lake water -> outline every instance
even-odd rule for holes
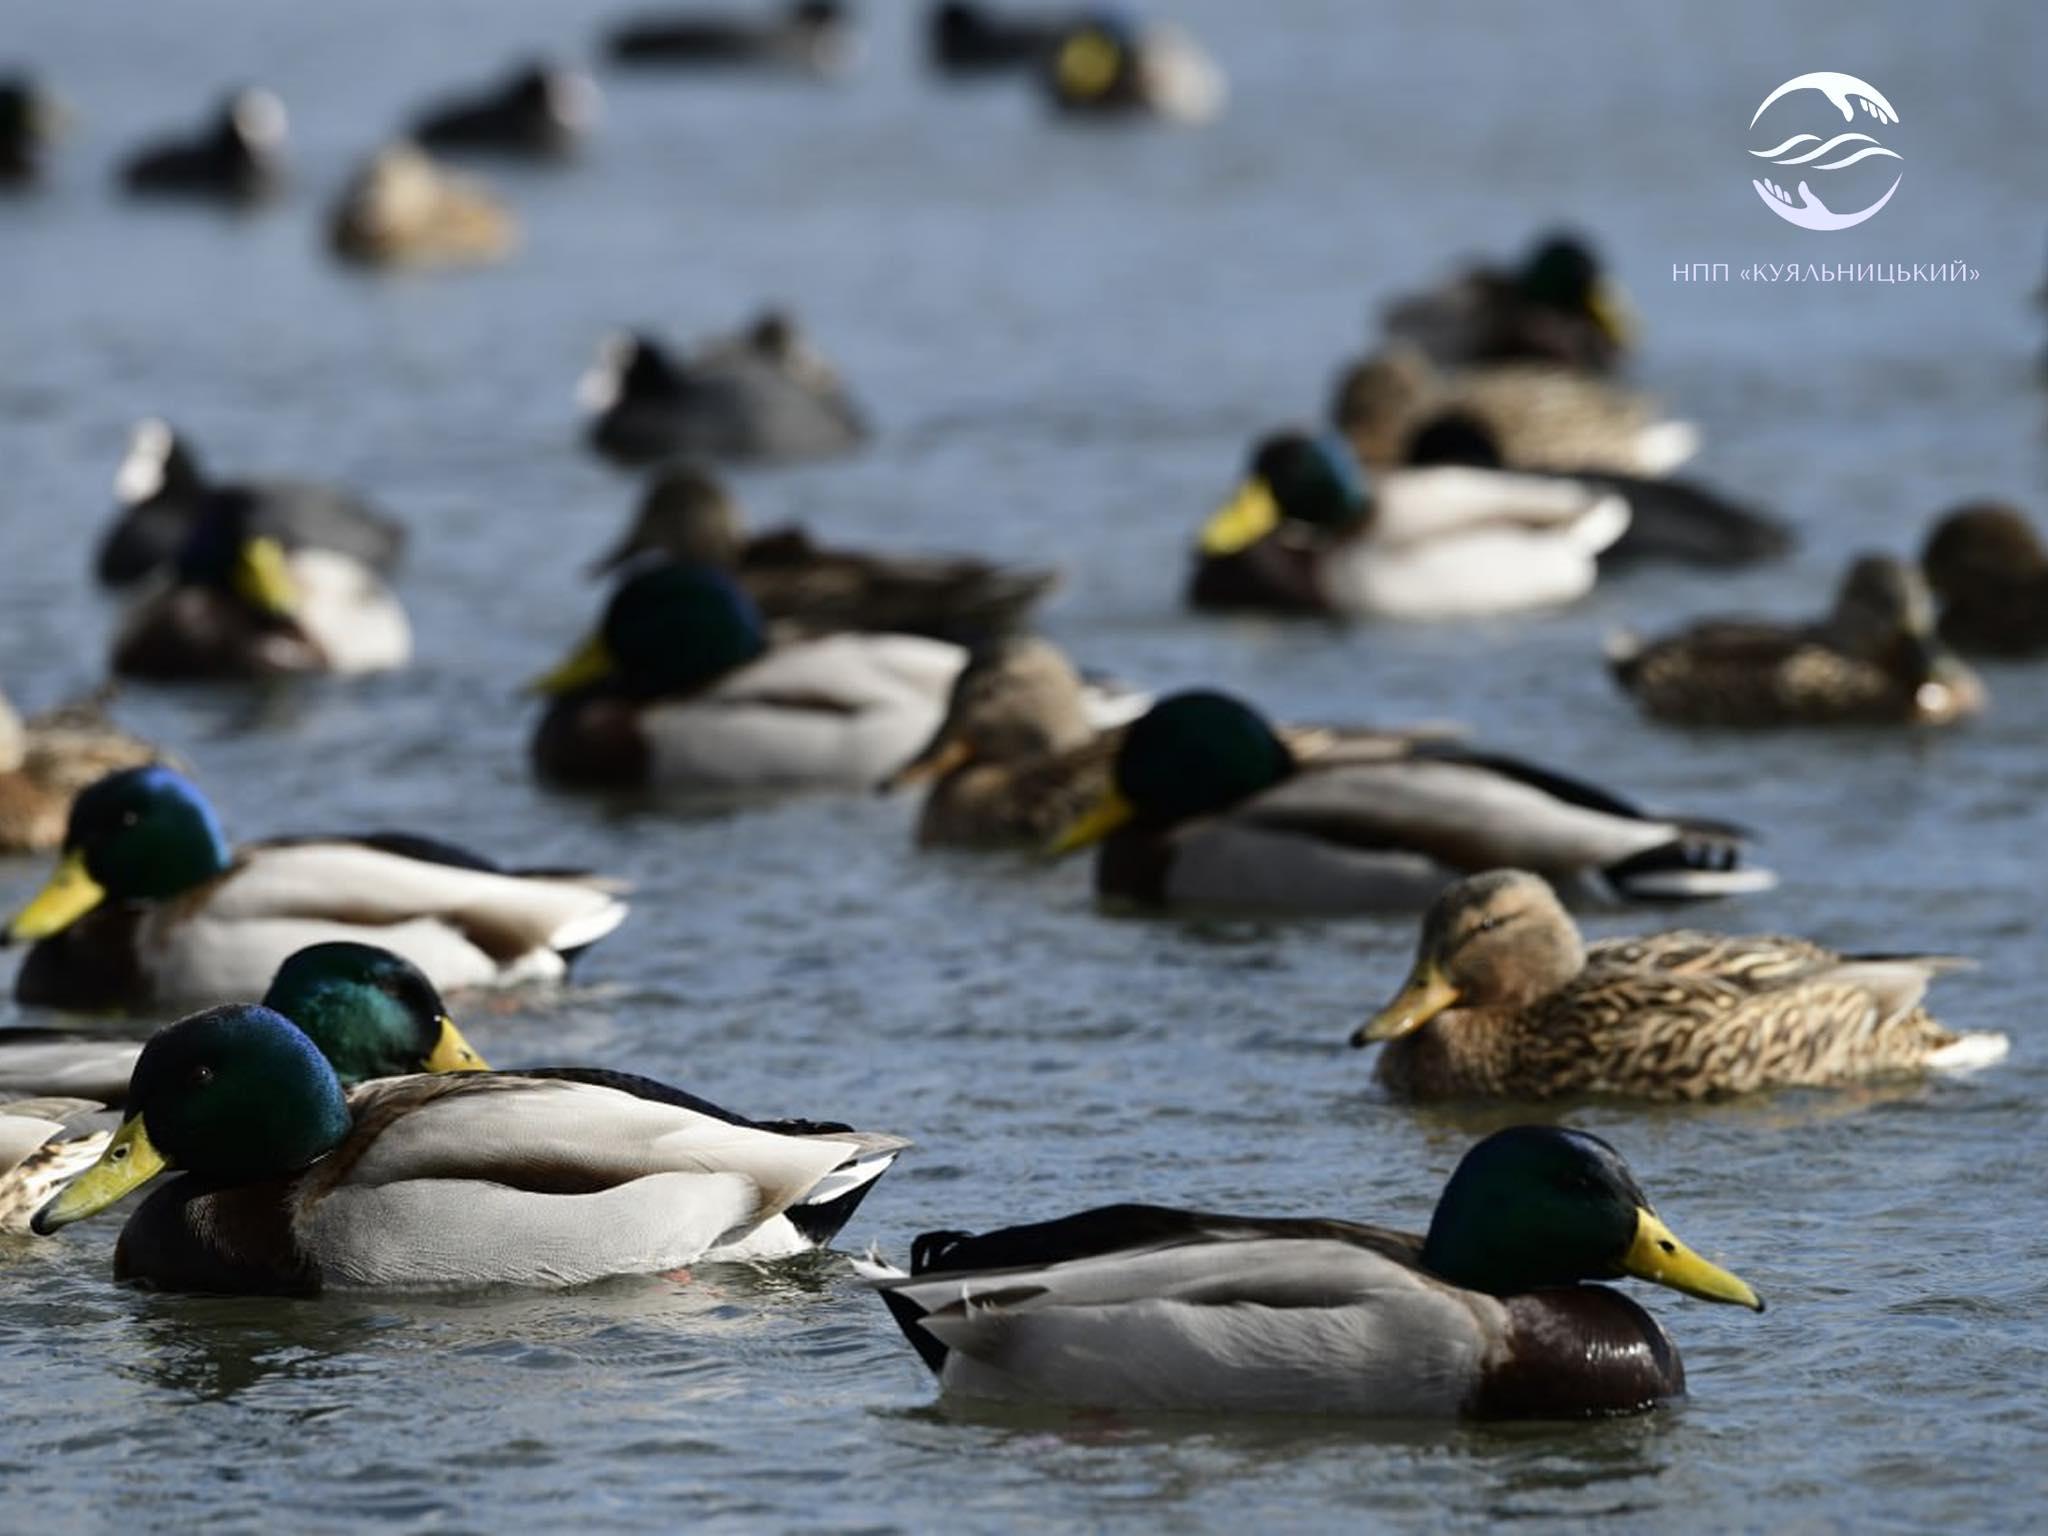
[[[1088,663],[1158,688],[1205,681],[1247,692],[1281,717],[1466,720],[1488,739],[1657,802],[1754,824],[1782,889],[1694,916],[1864,948],[1961,950],[1983,960],[1934,994],[1949,1022],[2013,1034],[2010,1063],[1976,1079],[1686,1111],[1585,1110],[1572,1118],[1617,1142],[1675,1227],[1770,1298],[1764,1317],[1650,1295],[1688,1359],[1694,1396],[1672,1412],[1601,1426],[1505,1430],[1131,1421],[945,1410],[881,1308],[835,1260],[547,1295],[259,1302],[143,1296],[108,1283],[113,1219],[0,1252],[0,1471],[9,1527],[855,1530],[1161,1529],[2012,1529],[2048,1494],[2048,1277],[2040,995],[2048,674],[1992,668],[1993,713],[1943,737],[1701,738],[1641,724],[1598,665],[1602,633],[1716,610],[1815,611],[1851,551],[1914,548],[1929,517],[1967,495],[2045,502],[2038,316],[2048,12],[2027,3],[1491,7],[1423,1],[1176,6],[1232,76],[1229,114],[1199,132],[1062,130],[1021,89],[942,89],[918,71],[910,9],[869,4],[864,67],[831,88],[606,75],[607,119],[586,164],[495,178],[527,224],[520,256],[480,275],[369,279],[337,271],[318,246],[318,216],[357,156],[419,99],[539,48],[588,56],[603,10],[520,2],[48,6],[15,0],[5,53],[40,68],[80,116],[48,191],[0,205],[5,686],[34,707],[98,679],[112,615],[84,577],[128,424],[164,412],[223,469],[337,477],[372,492],[415,530],[404,581],[420,662],[401,676],[264,696],[131,692],[122,713],[192,762],[236,833],[411,825],[522,862],[591,864],[636,882],[636,914],[562,996],[469,1002],[463,1026],[493,1061],[605,1061],[672,1078],[747,1112],[839,1116],[918,1139],[845,1236],[901,1256],[919,1229],[1025,1220],[1125,1197],[1421,1224],[1461,1149],[1516,1114],[1419,1112],[1385,1102],[1345,1034],[1402,976],[1414,926],[1112,921],[1093,910],[1085,865],[916,855],[909,803],[829,798],[695,820],[547,795],[528,776],[520,682],[581,632],[599,598],[577,573],[629,510],[633,483],[582,452],[571,390],[609,326],[715,331],[769,299],[792,305],[873,409],[880,436],[857,461],[739,479],[756,522],[801,518],[835,541],[1061,561],[1070,574],[1047,628]],[[1705,428],[1700,472],[1779,508],[1806,540],[1792,561],[1737,577],[1646,571],[1562,615],[1463,626],[1337,630],[1192,620],[1177,608],[1183,545],[1267,425],[1313,414],[1382,297],[1563,217],[1596,233],[1645,316],[1640,379]],[[1818,68],[1867,77],[1899,107],[1905,181],[1886,212],[1853,232],[1816,236],[1771,219],[1750,190],[1749,114],[1780,79]],[[195,117],[220,84],[269,82],[292,109],[299,185],[284,206],[244,220],[120,204],[109,167],[137,135]],[[1981,279],[1950,286],[1674,284],[1674,262],[1968,262]],[[41,875],[27,862],[0,872],[9,905]],[[1660,919],[1601,913],[1602,933]]]

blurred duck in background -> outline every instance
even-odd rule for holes
[[[1421,619],[1469,616],[1567,604],[1590,592],[1597,574],[1596,557],[1626,532],[1630,511],[1624,498],[1574,481],[1460,466],[1405,470],[1379,477],[1369,496],[1347,448],[1325,439],[1284,431],[1257,445],[1244,483],[1201,532],[1187,600],[1196,609]]]
[[[1061,33],[1041,65],[1040,79],[1047,98],[1060,113],[1082,119],[1150,118],[1188,124],[1208,122],[1221,114],[1227,100],[1227,87],[1221,69],[1181,28],[1161,23],[1135,24],[1111,12],[1098,12],[1074,22]]]
[[[843,73],[855,60],[855,36],[847,7],[838,0],[798,0],[778,15],[754,16],[713,12],[647,14],[616,27],[608,38],[607,53],[614,62],[688,68],[741,69],[803,73],[823,77]]]
[[[608,601],[599,627],[567,660],[531,685],[551,701],[533,736],[532,756],[539,775],[560,785],[596,788],[639,788],[724,795],[803,790],[865,790],[910,759],[935,732],[966,654],[957,646],[913,635],[847,633],[771,646],[760,612],[730,575],[709,567],[664,561],[630,572]]]
[[[2048,553],[2022,510],[2002,501],[1962,505],[1944,516],[1931,533],[1921,554],[1921,566],[1941,609],[1938,628],[1941,639],[1961,651],[2016,659],[2048,653]]]
[[[459,97],[429,106],[414,121],[407,137],[432,152],[448,154],[474,154],[541,160],[566,158],[580,148],[597,122],[601,99],[594,81],[587,74],[540,60],[521,67],[507,80],[476,95]]]
[[[1076,24],[1071,17],[1055,13],[1015,12],[966,0],[942,0],[928,9],[926,27],[928,64],[938,73],[970,78],[982,78],[1030,69],[1041,65]]]
[[[518,243],[518,226],[512,214],[479,180],[443,169],[414,144],[397,142],[378,151],[350,180],[330,213],[329,245],[341,259],[365,266],[445,267],[483,265],[503,259]]]
[[[1387,339],[1413,346],[1439,367],[1458,367],[1514,361],[1535,361],[1596,373],[1608,372],[1624,359],[1633,344],[1634,324],[1627,302],[1588,243],[1576,235],[1556,231],[1542,238],[1520,265],[1510,270],[1480,265],[1434,289],[1393,301],[1382,316]]]
[[[99,1102],[77,1098],[40,1097],[0,1103],[0,1235],[16,1238],[32,1234],[31,1217],[78,1174],[93,1164],[111,1140],[111,1131],[87,1129],[78,1122],[105,1107]]]
[[[132,193],[181,197],[247,206],[276,196],[285,184],[284,153],[288,122],[283,104],[273,92],[258,88],[239,90],[226,99],[212,123],[190,139],[170,138],[147,145],[127,159],[120,172],[123,186]]]
[[[162,681],[217,678],[250,678],[309,672],[360,673],[398,668],[411,658],[411,630],[402,607],[374,570],[340,551],[309,546],[292,549],[266,528],[261,500],[249,491],[230,488],[209,492],[168,576],[140,593],[123,619],[112,648],[112,666],[116,675]]]
[[[62,104],[28,73],[17,73],[0,77],[0,189],[30,185],[41,178],[47,153],[61,136],[68,118]]]
[[[817,634],[854,630],[924,635],[969,646],[1022,628],[1034,606],[1058,584],[1058,572],[1044,569],[1008,569],[970,558],[867,554],[821,547],[798,525],[747,535],[738,503],[708,467],[685,461],[664,467],[652,476],[625,537],[594,564],[592,574],[607,574],[649,557],[718,568],[731,574],[777,631]]]
[[[0,855],[45,851],[60,845],[75,795],[113,770],[155,761],[159,754],[155,747],[123,731],[109,718],[99,697],[76,701],[24,720],[5,697],[0,695]]]
[[[589,440],[597,451],[624,464],[645,464],[672,457],[704,457],[742,462],[789,462],[848,454],[869,435],[863,415],[828,362],[812,349],[792,318],[778,310],[765,311],[738,335],[711,339],[678,358],[645,333],[615,333],[603,342],[597,363],[579,385],[578,398],[590,415]]]
[[[221,483],[208,480],[188,439],[160,418],[146,418],[135,426],[113,486],[121,512],[98,546],[96,576],[104,586],[127,587],[171,566],[190,535],[211,492],[233,490],[253,501],[259,526],[288,549],[329,548],[387,575],[395,567],[404,542],[404,529],[365,500],[344,489],[310,482],[264,478]]]
[[[1625,633],[1609,640],[1609,659],[1616,680],[1652,718],[1683,725],[1753,728],[1831,725],[1944,725],[1978,714],[1987,702],[1983,684],[1937,637],[1931,596],[1917,570],[1885,555],[1864,555],[1854,562],[1840,585],[1834,609],[1821,620],[1799,623],[1741,618],[1703,620],[1664,638],[1645,642]]]

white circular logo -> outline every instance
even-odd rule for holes
[[[1751,182],[1766,207],[1788,222],[1808,230],[1833,231],[1854,227],[1871,218],[1887,204],[1902,180],[1902,171],[1876,200],[1856,212],[1834,213],[1803,178],[1811,173],[1840,171],[1872,158],[1903,159],[1869,132],[1844,131],[1828,136],[1812,132],[1795,132],[1770,148],[1750,150],[1752,155],[1779,167],[1799,167],[1796,195],[1769,178]],[[1844,122],[1854,124],[1860,109],[1872,127],[1897,125],[1898,113],[1879,90],[1854,76],[1829,70],[1800,75],[1780,85],[1762,101],[1751,121],[1752,131],[1775,103],[1803,92],[1816,92],[1838,109]],[[1789,125],[1788,115],[1780,113],[1780,127]]]

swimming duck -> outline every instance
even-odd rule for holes
[[[1799,624],[1746,619],[1704,620],[1663,639],[1645,642],[1624,634],[1609,642],[1610,663],[1618,683],[1654,718],[1678,724],[1750,728],[1844,724],[1949,724],[1980,712],[1987,698],[1982,683],[1936,638],[1930,595],[1916,570],[1886,556],[1866,555],[1855,561],[1842,582],[1833,611],[1820,622]]]
[[[736,501],[710,469],[687,461],[662,468],[650,480],[629,531],[592,568],[599,575],[651,556],[713,566],[731,573],[771,623],[810,635],[855,630],[925,635],[968,645],[1021,628],[1034,605],[1059,583],[1057,570],[1000,567],[973,558],[873,555],[821,547],[798,525],[748,536]]]
[[[594,81],[586,74],[538,60],[521,67],[506,81],[475,96],[457,98],[429,107],[414,121],[408,137],[425,148],[440,153],[481,153],[540,159],[562,158],[574,152],[588,135],[598,117],[600,98]]]
[[[344,488],[311,482],[262,478],[214,481],[206,475],[188,437],[160,418],[145,418],[135,425],[114,482],[120,513],[100,543],[96,561],[96,577],[103,585],[124,588],[172,565],[190,536],[211,491],[236,490],[254,500],[262,530],[291,550],[309,546],[333,550],[388,576],[395,567],[404,544],[404,528],[364,499]]]
[[[444,170],[415,145],[401,142],[381,148],[350,180],[330,213],[329,242],[337,257],[366,266],[444,267],[489,264],[508,254],[518,242],[518,226],[512,215],[482,182]]]
[[[16,187],[35,181],[42,173],[44,156],[62,132],[66,115],[61,104],[33,78],[23,73],[0,77],[0,187]]]
[[[1592,1282],[1631,1276],[1703,1299],[1764,1310],[1748,1284],[1690,1250],[1659,1217],[1615,1148],[1585,1131],[1528,1125],[1493,1133],[1465,1153],[1439,1198],[1426,1235],[1329,1219],[1233,1215],[1124,1204],[988,1233],[928,1232],[914,1241],[909,1274],[872,1258],[856,1264],[947,1394],[1131,1411],[1268,1412],[1384,1418],[1567,1419],[1643,1412],[1686,1391],[1679,1351],[1656,1320],[1628,1296]]]
[[[1963,962],[1926,954],[1843,955],[1801,938],[1670,931],[1586,943],[1549,885],[1526,871],[1496,869],[1451,885],[1425,916],[1413,971],[1395,998],[1350,1037],[1354,1047],[1385,1041],[1376,1073],[1392,1092],[1415,1099],[1498,1097],[1535,1100],[1590,1093],[1660,1101],[1701,1100],[1787,1086],[1821,1087],[1940,1068],[1986,1065],[2007,1053],[2004,1035],[1955,1033],[1930,1018],[1921,1003],[1932,977]]]
[[[597,1083],[479,1071],[379,1079],[345,1091],[316,1044],[288,1020],[261,1005],[237,1004],[197,1013],[159,1031],[144,1047],[128,1089],[125,1120],[98,1161],[34,1216],[34,1229],[45,1234],[98,1212],[168,1170],[183,1175],[152,1194],[127,1222],[115,1251],[114,1276],[171,1290],[304,1295],[331,1289],[426,1289],[511,1284],[558,1288],[616,1275],[669,1272],[742,1240],[835,1176],[860,1148],[855,1138],[774,1134]]]
[[[396,598],[372,570],[338,551],[309,546],[291,550],[266,530],[263,501],[250,491],[230,487],[207,494],[167,581],[138,596],[121,622],[111,652],[116,675],[161,681],[201,678],[247,678],[311,672],[359,673],[400,668],[411,656],[410,626]]]
[[[1040,78],[1044,93],[1056,110],[1072,117],[1099,120],[1142,117],[1189,124],[1207,122],[1220,114],[1228,98],[1222,71],[1182,28],[1162,23],[1133,24],[1111,11],[1089,12],[1066,27],[1043,57]]]
[[[92,1165],[110,1142],[110,1132],[94,1131],[73,1135],[67,1122],[103,1106],[81,1098],[37,1098],[0,1103],[0,1235],[28,1236],[32,1215],[82,1170]]]
[[[942,0],[928,9],[926,26],[927,56],[931,67],[940,73],[980,77],[1039,65],[1071,29],[1074,22],[1065,17],[1007,12],[966,0]]]
[[[1435,364],[1448,367],[1521,360],[1543,362],[1594,373],[1612,370],[1633,343],[1633,325],[1626,302],[1589,244],[1579,236],[1561,231],[1544,236],[1516,269],[1477,266],[1438,288],[1394,301],[1382,317],[1388,339],[1414,346]]]
[[[699,68],[751,68],[792,71],[826,77],[844,71],[854,57],[854,34],[845,6],[837,0],[796,0],[774,19],[715,13],[656,14],[639,17],[612,30],[607,49],[613,62]]]
[[[5,698],[0,695],[0,854],[46,851],[60,845],[74,796],[112,770],[156,760],[156,748],[124,732],[111,721],[97,697],[75,701],[23,721]]]
[[[1459,875],[1505,864],[1524,865],[1567,887],[1590,886],[1622,899],[1693,899],[1767,889],[1775,882],[1769,871],[1740,866],[1742,833],[1721,824],[1648,814],[1613,794],[1545,768],[1450,742],[1397,736],[1304,738],[1292,747],[1252,708],[1223,693],[1199,689],[1163,698],[1128,730],[1116,754],[1110,791],[1055,841],[1055,853],[1101,843],[1094,874],[1098,894],[1148,907],[1332,914],[1422,908]]]
[[[705,457],[746,462],[797,461],[853,452],[868,435],[862,415],[833,370],[809,346],[788,316],[769,310],[737,337],[712,340],[679,361],[645,333],[617,333],[605,340],[597,363],[579,384],[579,399],[592,416],[588,437],[594,449],[623,464],[645,464],[672,457]]]
[[[1245,481],[1202,530],[1187,596],[1192,607],[1417,619],[1468,616],[1566,604],[1589,592],[1597,575],[1596,556],[1625,533],[1630,515],[1626,501],[1575,482],[1459,466],[1404,470],[1379,478],[1370,497],[1345,447],[1292,431],[1271,435],[1256,446]]]
[[[8,942],[35,941],[16,978],[15,997],[25,1003],[77,1008],[133,1008],[261,995],[284,959],[309,943],[329,939],[372,940],[411,959],[443,990],[561,978],[574,955],[607,935],[628,911],[605,881],[571,873],[510,871],[434,839],[399,833],[289,838],[229,847],[213,809],[193,783],[166,766],[155,765],[116,772],[77,796],[58,867],[44,888],[5,930]]]
[[[1920,564],[1941,607],[1938,630],[1942,639],[1960,650],[2010,658],[2038,655],[2048,650],[2048,553],[2022,511],[2006,503],[1982,502],[1955,508],[1938,523],[1923,549]]]
[[[960,647],[918,636],[847,633],[771,647],[758,609],[730,577],[710,567],[667,562],[644,567],[626,578],[608,601],[600,627],[571,657],[532,686],[552,700],[533,737],[533,759],[541,776],[566,785],[710,792],[867,788],[915,754],[938,725],[954,678],[966,660]]]
[[[198,198],[245,206],[272,198],[283,188],[285,177],[283,152],[287,131],[287,116],[279,97],[266,89],[244,89],[227,96],[212,124],[192,139],[169,138],[143,147],[123,164],[120,181],[130,193]]]

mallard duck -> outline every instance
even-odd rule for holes
[[[1602,572],[1644,561],[1666,560],[1719,568],[1739,566],[1780,557],[1792,547],[1793,539],[1785,525],[1698,482],[1679,478],[1654,478],[1595,469],[1539,472],[1568,482],[1614,493],[1626,499],[1631,514],[1625,533],[1598,555]],[[1450,409],[1420,422],[1406,447],[1407,463],[1418,468],[1457,465],[1495,471],[1506,466],[1499,439],[1485,419],[1467,411]]]
[[[122,731],[107,716],[99,698],[78,700],[23,721],[4,697],[0,695],[0,854],[46,851],[60,845],[75,794],[114,769],[155,761],[156,748]]]
[[[841,0],[794,0],[780,16],[769,19],[713,12],[646,15],[615,28],[608,39],[608,53],[613,62],[699,68],[749,68],[793,71],[822,76],[839,73],[851,63],[855,50],[853,29]]]
[[[1692,899],[1769,889],[1770,871],[1740,866],[1742,834],[1722,824],[1650,815],[1607,791],[1541,767],[1445,741],[1393,736],[1307,738],[1291,748],[1256,711],[1228,695],[1200,689],[1163,698],[1128,730],[1114,760],[1111,791],[1055,841],[1056,853],[1101,843],[1094,878],[1099,894],[1149,907],[1331,913],[1422,908],[1459,875],[1508,863],[1524,865],[1567,887],[1591,886],[1623,899]]]
[[[519,68],[508,80],[475,96],[461,97],[428,107],[414,122],[408,136],[426,149],[443,153],[479,153],[543,159],[561,158],[574,152],[588,135],[598,116],[600,99],[595,83],[587,74],[540,60]]]
[[[445,170],[414,144],[400,142],[383,147],[362,166],[341,193],[329,216],[329,246],[339,258],[364,266],[448,267],[489,264],[507,255],[518,243],[518,224],[504,204],[480,181]]]
[[[1963,962],[1929,954],[1842,955],[1800,938],[1671,931],[1585,943],[1549,885],[1525,870],[1495,870],[1454,883],[1437,898],[1424,920],[1414,968],[1396,997],[1350,1037],[1355,1047],[1385,1041],[1376,1073],[1392,1092],[1416,1099],[1498,1097],[1535,1100],[1590,1093],[1663,1101],[1717,1098],[1777,1087],[1831,1086],[1889,1075],[1988,1064],[2007,1053],[2002,1034],[1951,1032],[1929,1017],[1921,1002],[1932,977]]]
[[[193,783],[166,766],[155,765],[116,772],[77,796],[56,872],[5,932],[8,942],[35,941],[15,980],[16,999],[26,1003],[76,1008],[120,1008],[260,995],[285,958],[311,941],[364,938],[394,950],[415,963],[443,990],[560,978],[572,957],[616,928],[628,910],[606,882],[583,875],[511,871],[434,839],[399,833],[291,838],[229,847],[213,809]]]
[[[33,1214],[80,1172],[93,1164],[111,1140],[110,1132],[94,1131],[71,1135],[67,1122],[100,1109],[102,1105],[85,1099],[41,1097],[0,1103],[0,1235],[27,1236]]]
[[[870,787],[922,748],[941,720],[948,692],[966,659],[962,648],[919,636],[848,633],[771,647],[759,611],[729,576],[710,567],[663,562],[630,573],[608,601],[599,629],[559,666],[530,686],[552,700],[535,733],[532,758],[541,776],[566,785],[652,788],[716,793]]]
[[[1187,599],[1196,608],[1428,619],[1475,615],[1567,604],[1593,588],[1598,554],[1624,534],[1630,518],[1625,500],[1569,481],[1465,467],[1413,469],[1381,477],[1369,497],[1346,448],[1299,432],[1270,435],[1255,448],[1246,479],[1201,532]]]
[[[66,116],[62,104],[34,79],[26,74],[13,74],[0,79],[0,186],[19,187],[37,180],[42,173],[44,156],[62,132]]]
[[[1514,469],[1576,471],[1591,469],[1651,477],[1666,476],[1698,451],[1699,432],[1691,423],[1668,418],[1654,400],[1612,382],[1544,363],[1504,363],[1447,373],[1438,370],[1413,346],[1388,347],[1346,368],[1331,399],[1331,421],[1366,466],[1387,470],[1406,462],[1410,438],[1422,423],[1442,411],[1466,411],[1485,421],[1501,442],[1503,460]]]
[[[120,623],[111,651],[111,669],[119,676],[161,681],[208,678],[249,678],[301,673],[360,673],[401,668],[411,657],[411,631],[404,609],[372,569],[337,551],[308,546],[293,550],[265,530],[261,500],[249,492],[231,488],[208,493],[168,578],[137,596]]]
[[[1633,322],[1626,302],[1589,244],[1583,238],[1562,231],[1543,236],[1517,268],[1506,270],[1481,264],[1436,289],[1395,300],[1382,315],[1388,339],[1415,347],[1437,365],[1450,367],[1510,361],[1536,361],[1592,372],[1608,372],[1633,344]]]
[[[121,183],[130,193],[194,198],[239,205],[253,204],[273,197],[283,188],[287,116],[279,97],[266,89],[243,89],[226,98],[213,122],[192,138],[171,137],[142,147],[122,165]]]
[[[1977,676],[1941,644],[1935,633],[1931,599],[1918,572],[1889,557],[1867,555],[1854,562],[1841,585],[1833,611],[1818,623],[1796,624],[1744,619],[1706,620],[1654,642],[1618,635],[1608,647],[1616,681],[1653,717],[1678,724],[1751,728],[1844,724],[1949,724],[1980,712],[1987,696]]]
[[[308,1295],[329,1289],[423,1289],[511,1284],[559,1287],[616,1275],[667,1272],[737,1245],[838,1175],[863,1149],[857,1137],[776,1134],[593,1081],[468,1071],[379,1079],[346,1091],[316,1045],[289,1020],[261,1005],[234,1004],[194,1014],[158,1032],[143,1049],[129,1086],[124,1120],[100,1159],[34,1216],[34,1230],[46,1234],[97,1212],[168,1170],[184,1175],[151,1195],[127,1222],[115,1251],[115,1276],[170,1290]]]
[[[645,333],[617,333],[604,340],[597,364],[580,383],[578,397],[591,416],[589,439],[595,450],[623,464],[646,464],[673,457],[706,457],[744,462],[798,461],[853,452],[869,435],[861,413],[832,368],[813,352],[787,316],[770,310],[737,337],[715,339],[680,359],[672,358],[661,344]]]
[[[771,623],[795,633],[815,635],[855,630],[924,635],[961,644],[974,644],[1021,628],[1033,607],[1059,583],[1058,571],[1038,568],[1006,568],[970,558],[867,554],[818,546],[802,527],[790,526],[748,536],[736,501],[709,468],[686,461],[661,468],[650,480],[628,532],[591,568],[602,575],[649,556],[716,567],[731,572]]]
[[[2036,656],[2048,650],[2048,552],[2023,512],[2009,504],[1986,501],[1955,508],[1936,525],[1923,549],[1920,564],[1941,607],[1938,629],[1941,638],[1960,650],[2007,657]]]
[[[1230,1215],[1126,1204],[987,1233],[929,1232],[915,1240],[909,1274],[872,1258],[856,1264],[947,1394],[1131,1411],[1267,1412],[1385,1418],[1566,1419],[1643,1412],[1686,1391],[1680,1354],[1657,1321],[1628,1296],[1591,1282],[1631,1276],[1703,1299],[1763,1310],[1763,1302],[1743,1280],[1694,1253],[1662,1222],[1614,1147],[1587,1132],[1529,1125],[1496,1132],[1467,1151],[1444,1188],[1425,1235],[1328,1219]]]
[[[942,0],[928,9],[926,22],[927,56],[931,67],[940,73],[978,77],[1028,68],[1040,64],[1073,27],[1071,18],[1003,11],[967,0]]]
[[[1220,114],[1228,96],[1223,72],[1181,27],[1160,23],[1134,24],[1111,12],[1097,11],[1071,22],[1044,56],[1040,76],[1047,99],[1063,114],[1095,119],[1145,117],[1185,123],[1205,123]]]

